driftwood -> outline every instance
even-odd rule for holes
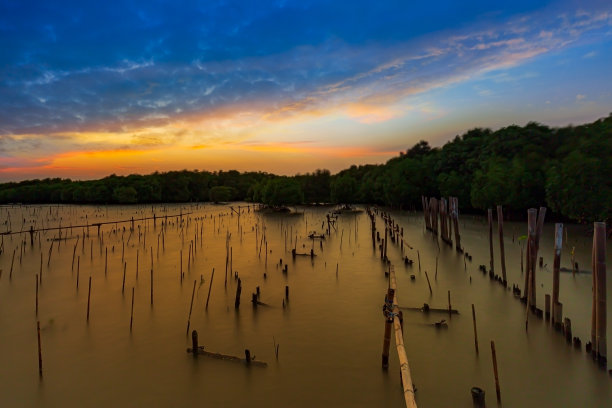
[[[446,308],[433,308],[429,307],[426,303],[426,306],[420,307],[397,307],[402,310],[415,311],[427,313],[429,312],[440,313],[444,313],[448,314],[450,309]],[[451,309],[450,313],[453,314],[459,314],[459,311],[455,309]]]
[[[196,350],[195,354],[217,359],[236,362],[255,366],[262,367],[267,367],[267,363],[262,361],[255,360],[253,356],[248,363],[245,358],[217,353],[204,350],[204,346],[199,346]],[[193,349],[188,347],[187,352],[193,354]]]

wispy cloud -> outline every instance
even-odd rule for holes
[[[573,46],[593,42],[612,29],[612,7],[578,10],[567,8],[555,15],[551,9],[515,13],[457,28],[437,26],[435,30],[398,28],[411,24],[392,24],[410,14],[410,7],[394,9],[381,3],[368,12],[350,11],[364,17],[365,27],[332,18],[333,12],[346,13],[348,9],[326,4],[304,5],[232,8],[223,2],[210,2],[188,15],[183,11],[148,4],[125,5],[125,16],[114,34],[97,22],[114,11],[104,7],[100,16],[86,11],[49,23],[43,14],[11,19],[0,17],[0,43],[7,51],[0,59],[0,156],[13,163],[19,155],[122,149],[129,151],[153,150],[178,145],[198,152],[222,145],[254,150],[246,142],[275,135],[277,140],[291,137],[290,125],[333,117],[373,127],[419,110],[413,98],[482,76],[500,83],[518,82],[538,73],[509,74],[506,70],[547,54],[558,53]],[[299,149],[292,144],[262,144],[256,148]],[[32,34],[25,30],[29,18],[41,28]],[[481,97],[491,96],[491,89],[477,89]],[[319,148],[300,144],[301,152]],[[584,55],[586,59],[598,55],[594,50]],[[84,24],[93,24],[92,30],[84,30]],[[583,101],[584,95],[578,94],[575,101]],[[420,22],[413,16],[413,26]]]

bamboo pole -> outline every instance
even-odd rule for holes
[[[407,408],[417,408],[414,392],[415,392],[412,380],[409,363],[406,352],[403,339],[402,326],[400,319],[397,313],[394,313],[393,318],[393,325],[395,336],[396,349],[398,354],[403,392],[406,405]],[[396,278],[394,269],[392,266],[389,277],[389,286],[394,289],[395,293],[393,300],[393,311],[399,311],[398,302]]]

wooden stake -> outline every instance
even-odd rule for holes
[[[476,353],[478,354],[479,351],[478,346],[477,327],[476,320],[476,316],[475,311],[474,304],[472,304],[472,314],[473,320],[474,338],[474,342]]]
[[[215,269],[213,267],[212,272],[209,287],[206,304],[205,309],[206,310],[207,310],[209,302],[211,292],[212,284],[213,282]]]
[[[89,278],[88,301],[87,299],[87,316],[86,321],[89,322],[90,306],[91,288],[91,275]]]
[[[154,301],[154,290],[153,271],[153,248],[151,245],[151,261],[150,280],[150,302],[151,306],[153,305]]]
[[[384,369],[388,368],[389,362],[389,348],[390,344],[391,332],[393,325],[393,317],[392,310],[389,309],[393,307],[393,299],[395,290],[389,287],[385,298],[385,302],[387,309],[388,307],[387,314],[385,321],[385,326],[383,346],[382,359],[382,366]]]
[[[41,344],[40,327],[40,323],[41,322],[37,321],[37,329],[38,349],[38,360],[39,372],[39,376],[41,379],[43,375],[42,356]]]
[[[494,262],[493,241],[493,226],[492,213],[492,209],[488,209],[488,223],[489,231],[490,263],[490,273],[494,274]]]
[[[127,264],[128,263],[124,262],[123,274],[122,287],[122,296],[124,293],[125,284],[126,274],[126,268]]]
[[[503,230],[503,215],[502,206],[498,204],[497,209],[498,231],[499,235],[500,247],[500,257],[501,259],[502,281],[505,286],[507,282],[506,272],[505,259],[504,243]]]
[[[242,279],[238,278],[238,282],[236,290],[235,301],[235,309],[239,309],[240,303],[241,289],[242,291],[241,284],[241,280]]]
[[[39,276],[37,273],[36,278],[36,287],[35,306],[35,312],[37,317],[38,317],[39,301],[39,280],[38,276]]]
[[[495,381],[497,400],[499,404],[501,401],[500,384],[499,386],[498,370],[496,356],[495,345],[494,341],[491,341],[491,347],[493,366]]]
[[[192,311],[194,299],[195,292],[196,286],[196,280],[194,279],[191,302],[190,306],[190,310],[189,312],[187,326],[186,335],[188,335],[190,326],[190,322]]]
[[[434,294],[432,293],[432,289],[430,283],[430,281],[426,270],[425,273],[427,281],[429,287],[430,295]]]
[[[449,289],[448,292],[448,306],[449,316],[452,316],[451,298],[451,293]]]
[[[560,262],[562,246],[563,230],[563,224],[557,223],[555,226],[554,260],[553,267],[553,277],[552,300],[552,323],[553,327],[557,323],[561,323],[562,316],[559,316],[557,311],[559,302],[559,293],[560,271]]]
[[[131,307],[130,327],[130,334],[132,331],[133,323],[134,305],[134,286],[132,289]]]

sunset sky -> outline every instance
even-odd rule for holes
[[[97,178],[112,174],[150,173],[157,170],[250,170],[292,175],[326,167],[334,173],[353,164],[382,163],[424,138],[436,147],[471,128],[504,126],[535,121],[554,126],[580,124],[612,113],[612,3],[608,1],[417,1],[161,1],[157,0],[104,2],[0,0],[0,181],[48,177]]]

